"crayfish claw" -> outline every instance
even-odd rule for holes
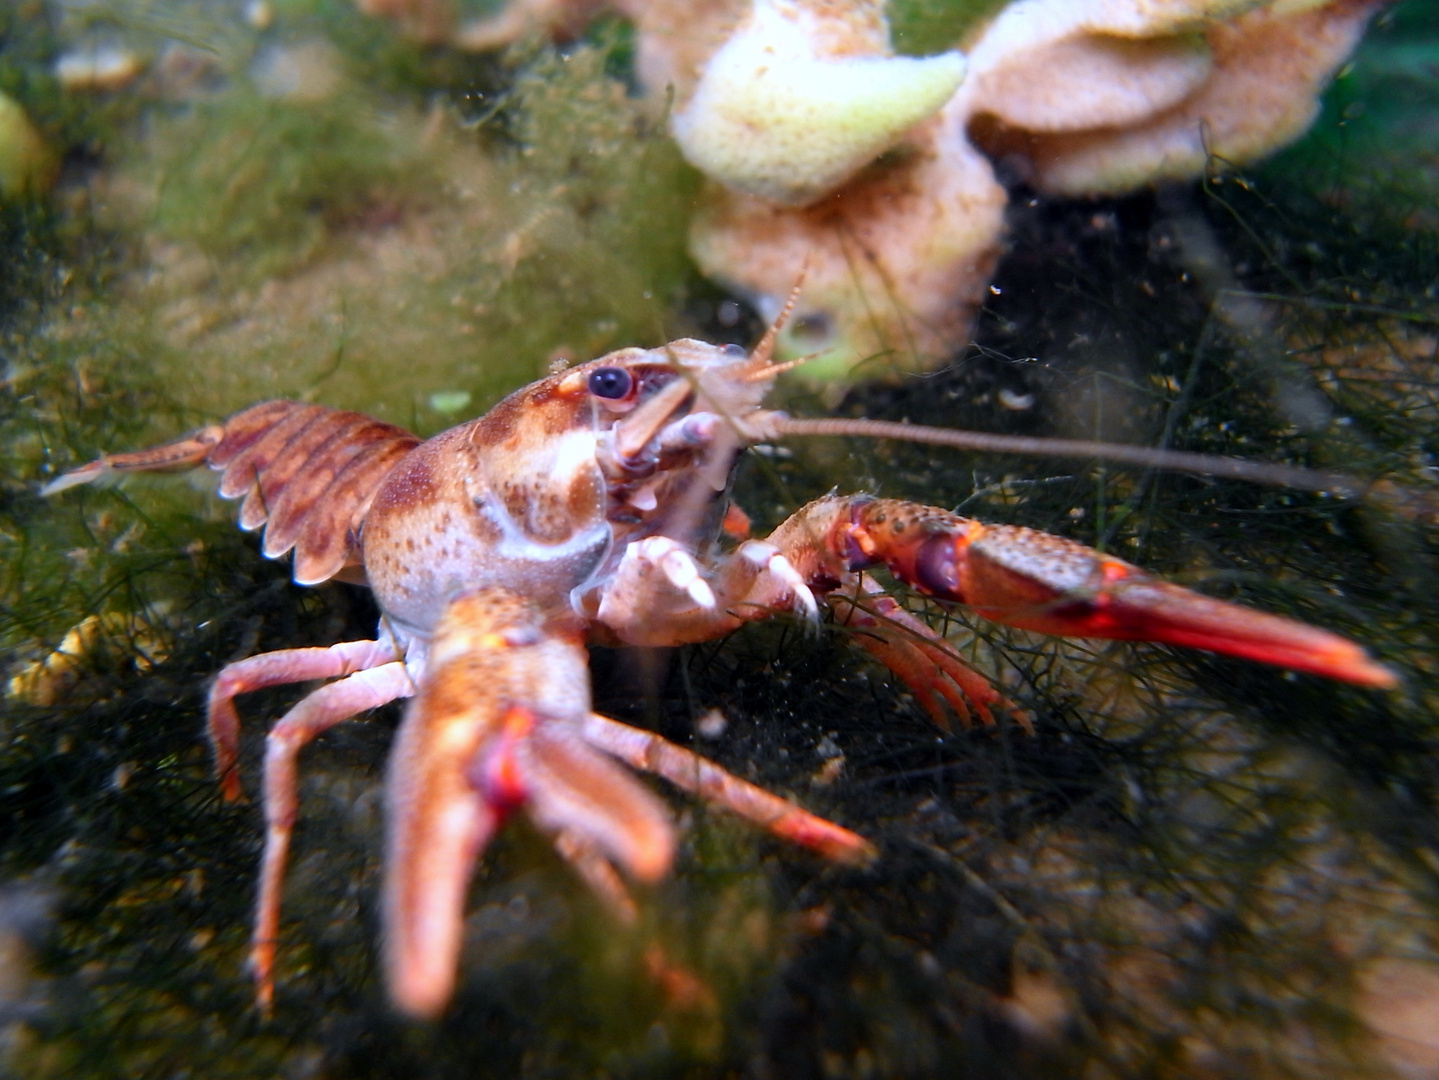
[[[991,621],[1052,635],[1155,642],[1208,650],[1367,686],[1390,689],[1399,677],[1347,638],[1304,623],[1202,595],[1156,577],[1138,567],[1068,539],[1020,526],[989,525],[925,504],[863,496],[829,497],[811,502],[786,520],[770,538],[810,582],[828,582],[832,591],[855,584],[860,573],[879,564],[925,596],[966,605]],[[972,692],[958,679],[973,705],[997,703]]]

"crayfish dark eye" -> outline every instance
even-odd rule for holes
[[[606,366],[597,369],[589,375],[588,385],[590,392],[601,399],[616,400],[625,398],[631,392],[633,380],[629,372],[623,368]]]

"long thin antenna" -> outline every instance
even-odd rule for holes
[[[815,436],[853,436],[894,439],[975,451],[1057,457],[1092,458],[1145,467],[1243,480],[1264,485],[1335,494],[1350,498],[1363,498],[1376,488],[1375,483],[1349,474],[1271,463],[1253,462],[1235,458],[1122,444],[1005,435],[939,428],[887,421],[852,418],[776,418],[773,422],[778,435]]]

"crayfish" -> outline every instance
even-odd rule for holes
[[[297,757],[304,744],[343,720],[396,699],[410,698],[388,765],[383,910],[385,969],[391,999],[406,1014],[436,1016],[454,994],[467,886],[477,859],[507,815],[523,808],[595,891],[623,917],[634,913],[623,876],[652,883],[671,867],[676,829],[661,802],[617,763],[651,773],[832,859],[862,863],[874,853],[866,839],[739,778],[685,748],[592,711],[586,644],[668,646],[709,640],[781,611],[815,620],[823,603],[938,716],[945,709],[992,724],[996,708],[1029,721],[925,624],[886,596],[866,571],[881,566],[925,596],[968,606],[987,619],[1050,634],[1155,641],[1219,652],[1372,687],[1392,687],[1397,677],[1350,640],[1324,630],[1197,594],[1078,543],[1027,528],[986,525],[929,505],[860,495],[831,495],[803,506],[768,536],[722,549],[717,539],[731,470],[744,447],[805,428],[761,404],[783,365],[771,362],[774,328],[753,351],[684,339],[653,349],[628,348],[562,371],[515,392],[484,415],[427,440],[360,414],[290,401],[270,401],[162,447],[104,457],[51,483],[51,492],[110,473],[209,466],[222,471],[221,496],[242,498],[241,527],[264,530],[263,554],[276,559],[292,552],[297,583],[349,580],[373,589],[382,615],[375,639],[265,653],[225,666],[209,690],[208,733],[224,795],[239,797],[237,695],[277,684],[330,679],[294,706],[268,733],[263,782],[266,831],[251,957],[261,1007],[271,1003],[282,879],[297,808]]]

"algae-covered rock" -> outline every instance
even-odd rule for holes
[[[159,337],[156,360],[180,398],[216,417],[268,396],[310,394],[429,430],[455,417],[441,405],[467,394],[478,410],[539,373],[557,356],[583,359],[636,340],[662,340],[667,306],[686,270],[684,227],[694,180],[673,148],[606,69],[608,50],[592,48],[522,64],[503,103],[503,130],[475,132],[443,106],[424,112],[345,82],[319,101],[272,97],[244,84],[154,125],[152,139],[115,180],[108,217],[129,230],[146,223],[145,266],[130,277],[134,311]]]

